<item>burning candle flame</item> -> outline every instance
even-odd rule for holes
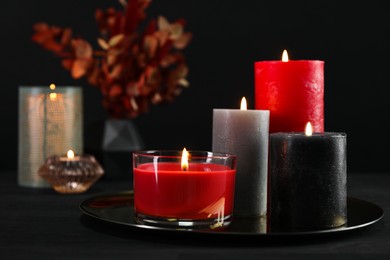
[[[187,171],[189,166],[188,164],[188,160],[189,154],[186,149],[187,148],[184,148],[182,154],[181,164],[181,168],[183,171]]]
[[[56,100],[57,96],[57,94],[55,93],[50,93],[49,96],[50,100],[52,101]]]
[[[67,154],[67,158],[69,159],[73,159],[74,157],[74,152],[72,150],[68,150]]]
[[[305,131],[306,136],[312,136],[313,131],[312,126],[310,122],[308,122],[306,126]]]
[[[241,101],[240,108],[242,110],[247,110],[247,102],[245,97],[243,97]]]
[[[49,97],[51,101],[55,101],[57,98],[57,94],[55,93],[51,93],[50,92]],[[49,88],[52,90],[55,90],[56,87],[55,84],[50,84]]]
[[[284,50],[282,56],[282,62],[288,62],[289,60],[288,54],[286,50]]]

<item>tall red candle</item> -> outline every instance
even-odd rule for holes
[[[299,132],[303,130],[307,122],[311,122],[315,132],[324,132],[324,62],[319,60],[292,60],[288,61],[263,61],[255,62],[255,108],[261,110],[270,110],[270,133],[279,132]]]

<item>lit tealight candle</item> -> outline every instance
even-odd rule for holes
[[[305,132],[274,133],[270,135],[270,152],[271,212],[271,227],[275,230],[287,229],[291,230],[322,229],[341,226],[347,222],[347,207],[346,203],[347,187],[347,179],[346,134],[329,132],[323,133],[313,133],[311,124],[307,123]]]
[[[60,157],[60,160],[63,161],[75,161],[80,160],[80,156],[75,156],[74,151],[70,149],[69,151],[68,149],[66,156],[64,156]]]
[[[66,156],[55,155],[46,159],[45,163],[38,169],[38,174],[42,177],[51,185],[53,189],[60,193],[81,193],[89,189],[104,173],[104,171],[100,165],[92,155],[85,155],[75,156],[74,151],[69,149]]]
[[[213,109],[213,123],[212,150],[216,152],[222,152],[238,155],[234,207],[234,215],[240,217],[254,217],[265,216],[267,212],[267,174],[269,127],[269,110],[247,110],[247,103],[245,98],[242,98],[241,105],[241,109]]]

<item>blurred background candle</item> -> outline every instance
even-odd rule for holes
[[[87,190],[104,174],[104,171],[100,165],[92,155],[75,155],[73,150],[69,150],[66,156],[56,155],[48,157],[43,165],[39,169],[38,174],[50,184],[55,191],[65,194],[72,194],[85,192]]]
[[[269,129],[269,116],[270,114],[268,110],[247,110],[247,105],[244,97],[241,103],[241,109],[213,109],[213,116],[212,145],[212,151],[234,154],[238,156],[235,195],[234,215],[241,217],[254,217],[265,216],[267,212],[267,172]]]
[[[232,221],[234,189],[236,169],[236,157],[232,155],[202,151],[187,151],[183,148],[183,152],[173,151],[141,151],[133,153],[134,193],[134,203],[136,214],[136,221],[142,224],[161,226],[198,228],[215,228],[228,225]]]
[[[58,87],[57,89],[53,83],[48,87],[27,87],[23,86],[19,88],[19,132],[18,155],[18,183],[20,186],[33,187],[51,187],[42,177],[38,175],[38,169],[48,157],[58,154],[62,154],[71,147],[78,154],[82,153],[83,147],[83,140],[82,121],[83,117],[82,104],[82,89],[79,87]]]
[[[305,133],[274,133],[270,135],[270,149],[271,225],[272,230],[295,229],[323,229],[341,226],[347,222],[347,204],[346,200],[347,190],[347,175],[346,134],[329,132],[321,133],[311,133],[311,127],[309,123]]]
[[[305,126],[307,122],[311,122],[315,132],[324,132],[324,62],[317,60],[289,60],[287,52],[285,50],[281,61],[263,61],[255,62],[255,109],[261,109],[270,110],[270,133],[281,132],[300,132]]]

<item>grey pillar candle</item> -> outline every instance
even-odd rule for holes
[[[347,222],[347,206],[346,197],[347,193],[346,152],[346,133],[314,133],[311,137],[303,133],[274,133],[270,135],[270,180],[271,192],[270,196],[271,210],[271,229],[276,230],[296,230],[325,229],[340,226]]]
[[[212,150],[226,153],[235,154],[237,157],[237,167],[233,216],[244,217],[258,217],[267,215],[267,177],[268,155],[269,131],[269,110],[250,110],[228,109],[213,109],[213,118]]]

